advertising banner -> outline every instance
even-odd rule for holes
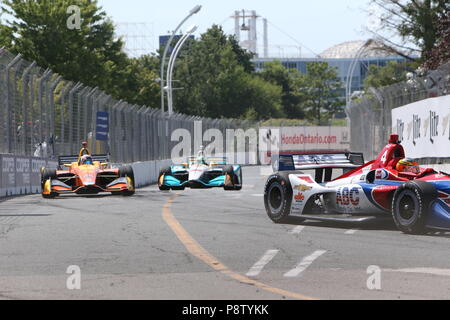
[[[31,161],[30,157],[16,157],[15,161],[16,171],[16,178],[15,176],[16,184],[16,189],[15,191],[17,195],[28,194],[31,192],[31,177],[30,173],[31,169]]]
[[[417,102],[401,107],[392,110],[392,123],[393,131],[397,133],[408,157],[417,158],[450,158],[450,95],[441,97],[428,99]]]
[[[1,159],[2,180],[1,182],[2,190],[2,194],[0,194],[3,198],[5,196],[16,195],[16,177],[15,156],[9,155],[2,155],[0,159]]]
[[[309,153],[307,152],[328,151],[348,151],[350,148],[350,134],[348,127],[279,127],[277,128],[271,128],[272,132],[277,131],[279,132],[279,151],[282,152],[295,151]]]
[[[46,160],[42,158],[32,158],[31,161],[31,178],[30,176],[31,182],[31,193],[39,193],[41,190],[41,168],[46,167]]]

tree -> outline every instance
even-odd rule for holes
[[[436,22],[443,17],[447,16],[449,9],[448,0],[372,0],[372,3],[379,8],[382,12],[380,16],[381,26],[381,31],[389,33],[383,37],[376,29],[371,31],[377,37],[381,38],[385,43],[397,48],[396,53],[415,61],[413,55],[419,53],[423,59],[426,52],[430,52],[435,46],[438,40],[438,27]],[[392,39],[397,35],[401,37],[403,43],[395,43]],[[409,45],[410,43],[417,47],[415,48]],[[405,55],[404,50],[408,51]]]
[[[99,88],[119,99],[128,89],[126,83],[127,69],[129,65],[129,59],[123,51],[123,42],[119,39],[115,39],[113,23],[99,7],[96,0],[5,0],[2,10],[14,18],[1,26],[0,37],[1,44],[14,53],[20,53],[29,61],[35,60],[41,68],[49,68],[69,80],[82,82],[86,85]],[[79,26],[71,26],[72,15],[68,8],[74,5],[78,7],[81,20]]]
[[[279,86],[282,88],[282,106],[284,112],[288,118],[293,118],[302,119],[305,117],[305,113],[302,107],[303,96],[300,91],[295,90],[295,83],[300,74],[297,70],[287,69],[278,60],[273,62],[268,62],[263,64],[263,70],[259,74],[260,77],[266,81]]]
[[[379,88],[385,86],[391,85],[402,81],[406,81],[406,75],[407,71],[410,71],[415,69],[413,65],[410,63],[393,61],[389,61],[385,66],[381,66],[371,65],[369,67],[367,76],[364,80],[364,85],[366,89],[370,87]]]
[[[154,55],[144,55],[140,57],[131,59],[127,67],[124,71],[124,85],[123,83],[124,90],[122,90],[120,95],[122,99],[132,104],[143,105],[155,108],[158,108],[160,103],[160,85],[155,80],[159,77],[159,70],[160,60],[158,56]]]
[[[441,65],[446,63],[450,61],[450,11],[448,14],[440,19],[438,23],[438,40],[435,46],[430,51],[426,52],[425,56],[426,60],[424,64],[425,68],[430,69],[436,69]]]
[[[176,67],[175,78],[184,90],[174,92],[174,109],[178,112],[207,117],[220,118],[239,118],[248,117],[252,119],[258,119],[281,115],[281,89],[277,86],[260,80],[251,72],[250,55],[238,47],[233,37],[225,35],[221,27],[214,25],[197,39],[191,43],[184,56],[179,58]]]
[[[298,78],[297,83],[297,89],[303,91],[307,98],[304,104],[307,111],[307,117],[312,120],[315,120],[320,125],[324,119],[330,119],[338,112],[342,110],[344,102],[338,89],[341,89],[342,85],[337,75],[336,68],[332,68],[325,62],[312,62],[307,65],[307,74]]]

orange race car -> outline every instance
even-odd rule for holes
[[[110,192],[114,195],[119,195],[130,196],[134,194],[135,190],[134,175],[132,167],[128,165],[117,168],[112,168],[108,162],[108,155],[91,155],[87,147],[87,143],[84,142],[82,147],[78,156],[60,156],[58,169],[41,168],[41,175],[42,196],[45,198],[54,198],[62,194],[67,194],[71,193],[80,194],[97,194],[100,192]]]

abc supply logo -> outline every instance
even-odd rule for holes
[[[359,205],[360,201],[359,193],[359,189],[356,187],[352,188],[344,187],[343,188],[339,188],[336,194],[336,204],[339,206],[351,206],[349,205],[355,206],[355,207]]]

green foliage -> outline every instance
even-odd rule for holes
[[[385,86],[391,85],[399,82],[406,81],[406,73],[409,71],[414,70],[414,64],[405,62],[390,61],[384,66],[370,65],[368,71],[367,77],[365,78],[364,83],[365,88],[373,87],[378,88]]]
[[[381,30],[392,32],[398,35],[402,38],[404,43],[411,43],[418,47],[423,58],[426,53],[431,51],[439,40],[438,21],[443,17],[447,16],[449,11],[449,4],[448,0],[424,0],[420,1],[414,0],[407,0],[403,1],[395,0],[372,0],[372,2],[379,6],[383,13],[381,19],[383,25]],[[384,38],[386,42],[393,44],[390,39]],[[404,49],[405,47],[402,43],[399,47]]]
[[[343,109],[344,104],[345,104],[338,90],[342,87],[342,85],[337,75],[336,68],[332,68],[325,62],[312,62],[307,65],[307,74],[302,76],[297,79],[297,86],[301,92],[302,91],[305,96],[304,106],[307,111],[307,118],[316,121],[317,124],[322,124],[322,122],[326,122]]]
[[[277,118],[273,118],[264,121],[260,123],[261,126],[266,127],[277,127],[284,126],[282,127],[304,126],[315,126],[318,124],[314,121],[313,121],[306,119],[295,119]],[[347,120],[345,119],[331,119],[327,124],[327,125],[334,126],[347,126]]]
[[[285,115],[291,118],[305,118],[305,113],[302,104],[304,97],[295,87],[298,79],[301,75],[297,70],[287,69],[278,61],[264,63],[263,70],[258,74],[264,80],[274,84],[280,86],[282,90],[282,107]]]
[[[174,108],[178,112],[208,117],[213,117],[261,119],[272,116],[276,117],[281,115],[281,90],[276,86],[261,80],[251,73],[253,66],[250,60],[252,56],[238,47],[234,38],[225,35],[219,26],[213,26],[197,40],[193,41],[184,57],[180,58],[176,68],[175,79],[179,80],[184,90],[174,92],[175,101]]]
[[[149,60],[159,60],[155,57],[145,57],[138,59],[129,59],[123,50],[123,41],[114,37],[114,25],[98,5],[97,0],[8,0],[3,2],[2,10],[14,18],[8,21],[0,27],[0,44],[16,54],[21,53],[27,61],[36,61],[39,66],[51,69],[68,80],[79,82],[91,87],[97,87],[110,94],[115,98],[127,100],[128,102],[155,106],[159,105],[158,99],[159,91],[155,89],[159,86],[153,80],[157,78],[155,64]],[[74,4],[80,8],[81,23],[79,28],[72,29],[67,26],[73,13],[67,13],[67,9]]]

